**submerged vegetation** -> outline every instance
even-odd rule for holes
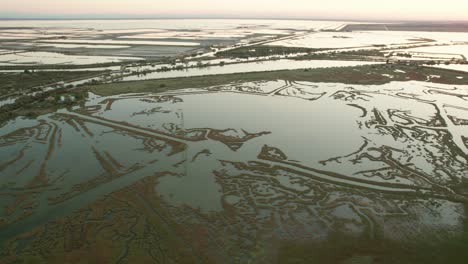
[[[466,243],[465,220],[460,220],[466,200],[466,183],[460,180],[468,167],[457,126],[452,126],[450,116],[463,117],[457,111],[463,104],[464,91],[447,85],[417,82],[402,84],[388,83],[374,87],[352,84],[273,80],[208,86],[195,90],[174,91],[170,94],[146,93],[125,93],[119,96],[91,97],[77,107],[41,116],[36,122],[17,120],[21,128],[14,130],[14,122],[7,125],[10,132],[0,137],[4,148],[13,146],[14,154],[0,169],[4,173],[23,172],[33,178],[26,184],[4,184],[3,195],[13,198],[6,202],[9,214],[4,216],[0,233],[3,240],[1,256],[8,261],[29,260],[61,263],[83,252],[90,252],[79,259],[88,263],[97,260],[104,251],[110,262],[155,262],[160,261],[217,263],[236,258],[239,262],[302,263],[307,261],[346,263],[442,263],[447,259],[458,264],[465,258],[465,252],[452,255]],[[291,134],[291,127],[302,127],[294,140],[283,143],[283,136]],[[329,152],[328,144],[336,144],[336,151]],[[27,221],[32,221],[26,233],[22,228]],[[84,169],[79,165],[84,162],[91,165]],[[412,93],[401,92],[402,85]],[[75,162],[74,155],[81,158],[80,164]],[[66,179],[70,184],[63,184],[61,179]],[[22,195],[34,191],[34,195]]]

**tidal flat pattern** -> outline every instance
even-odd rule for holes
[[[442,85],[419,82],[398,82],[369,86],[281,81],[271,82],[237,83],[200,89],[189,89],[157,94],[132,94],[104,97],[91,94],[84,105],[41,116],[34,120],[20,118],[3,125],[0,136],[0,221],[1,255],[5,263],[28,260],[37,263],[73,263],[77,256],[101,263],[283,263],[293,260],[321,259],[338,262],[374,260],[391,261],[405,255],[410,263],[426,260],[439,252],[427,253],[433,248],[441,248],[466,232],[466,207],[468,196],[468,88],[464,86]],[[349,252],[350,245],[361,249]]]

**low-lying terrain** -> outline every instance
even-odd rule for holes
[[[101,84],[88,87],[92,92],[102,95],[109,95],[127,93],[154,92],[163,92],[180,89],[189,88],[202,88],[210,86],[222,85],[239,82],[272,81],[280,80],[293,81],[299,81],[354,84],[372,85],[383,84],[398,81],[427,81],[435,83],[468,85],[468,73],[427,67],[399,65],[383,65],[375,65],[351,67],[342,67],[319,69],[308,69],[245,73],[189,77],[183,78],[157,79],[142,81],[138,81],[118,82],[105,84]]]
[[[221,20],[170,20],[116,21],[110,20],[105,23],[75,20],[72,28],[64,21],[0,21],[0,263],[274,263],[463,264],[468,258],[468,111],[468,67],[464,50],[468,42],[468,34],[446,31],[462,31],[460,25],[396,24],[378,24],[325,21]],[[443,30],[447,32],[431,32],[418,30]]]

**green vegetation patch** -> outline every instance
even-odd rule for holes
[[[384,61],[388,60],[380,50],[372,50],[364,49],[362,50],[338,51],[332,51],[325,53],[312,53],[302,56],[295,58],[301,60],[360,60],[367,59],[365,60]]]
[[[25,95],[16,99],[14,103],[5,105],[0,108],[0,128],[2,123],[19,116],[25,116],[29,118],[34,118],[40,115],[52,112],[64,107],[68,107],[83,103],[86,99],[88,94],[86,90],[69,89],[65,88],[62,88],[51,91],[47,91],[35,95]]]
[[[68,72],[64,71],[56,72],[32,72],[26,71],[19,73],[6,73],[0,74],[0,95],[12,94],[25,91],[35,87],[49,85],[63,81],[68,81],[72,80],[79,79],[96,76],[101,74],[104,72],[88,71],[72,71]]]
[[[280,55],[286,55],[298,53],[308,53],[322,50],[324,49],[318,49],[294,47],[270,46],[250,46],[246,47],[242,47],[234,49],[218,52],[216,54],[217,57],[238,58],[261,57],[265,56]]]

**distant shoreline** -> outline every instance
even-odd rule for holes
[[[368,19],[370,20],[362,19],[336,18],[265,18],[251,17],[253,18],[245,17],[227,17],[223,18],[219,17],[120,17],[104,18],[100,17],[80,18],[26,18],[22,17],[16,18],[4,18],[0,17],[0,21],[111,21],[134,20],[273,20],[286,21],[290,20],[293,21],[334,21],[353,22],[398,23],[432,23],[455,24],[464,24],[468,25],[468,20],[382,20]]]

